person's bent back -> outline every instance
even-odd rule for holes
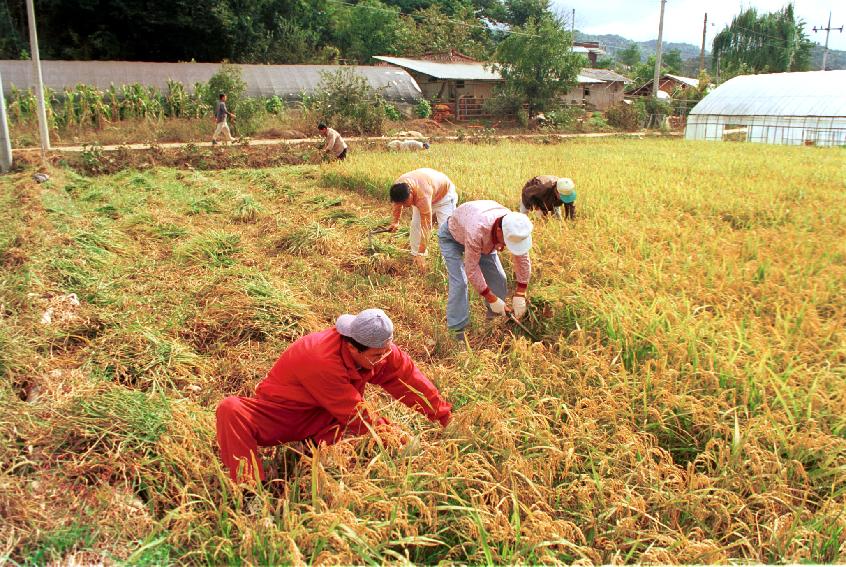
[[[315,444],[333,444],[346,435],[359,435],[368,432],[368,426],[388,424],[387,420],[368,414],[362,407],[363,394],[367,383],[380,385],[394,398],[445,426],[451,415],[451,405],[442,398],[437,389],[420,371],[408,355],[393,344],[393,324],[381,309],[368,309],[356,315],[341,315],[334,327],[304,336],[293,343],[279,358],[263,380],[257,385],[255,397],[228,397],[221,402],[217,410],[217,437],[223,461],[233,480],[265,480],[265,474],[258,455],[258,447],[296,441],[305,441]]]

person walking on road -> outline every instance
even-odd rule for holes
[[[524,185],[521,194],[520,212],[525,213],[531,210],[538,210],[544,215],[552,212],[557,218],[562,219],[561,206],[565,208],[565,218],[574,220],[576,192],[574,182],[569,178],[560,178],[548,175],[541,175],[531,179]]]
[[[217,144],[217,138],[221,133],[225,134],[225,141],[232,143],[235,140],[231,134],[228,123],[228,118],[230,117],[234,119],[236,115],[228,110],[226,105],[227,95],[223,93],[220,93],[218,102],[215,109],[215,130],[212,137],[212,145]]]
[[[318,131],[325,137],[326,142],[322,149],[322,151],[326,152],[340,160],[344,160],[347,155],[348,145],[337,131],[331,128],[329,128],[323,123],[318,123]]]
[[[525,214],[513,212],[493,200],[480,200],[465,203],[458,207],[446,223],[441,224],[438,233],[441,253],[448,271],[448,296],[446,313],[447,325],[457,340],[464,340],[464,330],[469,322],[470,312],[467,289],[468,281],[485,300],[489,319],[511,312],[519,321],[527,312],[526,295],[531,272],[529,252],[532,245],[532,223]],[[512,255],[516,274],[516,288],[513,296],[511,310],[506,305],[507,286],[506,275],[497,254],[506,247]]]
[[[450,422],[452,407],[417,367],[409,356],[393,342],[394,324],[382,309],[367,309],[356,315],[341,315],[332,328],[302,336],[285,350],[258,386],[253,397],[228,396],[217,406],[216,417],[217,438],[222,460],[234,482],[265,481],[266,477],[257,448],[304,440],[315,445],[335,443],[346,436],[365,435],[371,428],[378,433],[398,429],[384,418],[369,414],[362,404],[366,384],[379,385],[396,399],[444,427]]]
[[[404,206],[412,208],[412,219],[410,229],[410,249],[415,265],[422,270],[426,268],[425,258],[428,254],[428,244],[431,231],[433,213],[437,218],[439,225],[443,225],[456,208],[458,197],[455,185],[445,174],[430,168],[420,168],[401,175],[389,189],[389,196],[393,206],[393,220],[388,230],[392,232],[397,230]]]

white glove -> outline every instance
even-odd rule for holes
[[[519,320],[526,314],[527,310],[526,298],[521,296],[514,296],[512,299],[512,306],[515,318]]]
[[[506,303],[501,298],[497,297],[496,301],[488,304],[491,309],[495,314],[500,315],[505,315],[506,309]]]

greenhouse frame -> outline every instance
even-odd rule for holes
[[[685,130],[685,139],[718,141],[741,138],[748,142],[793,145],[836,146],[846,145],[846,70],[792,73],[781,73],[739,76],[729,80],[704,97],[690,112]]]
[[[314,94],[326,73],[344,69],[352,69],[367,80],[370,86],[380,92],[385,99],[392,102],[415,103],[422,98],[420,88],[412,77],[403,69],[393,66],[288,65],[234,65],[241,69],[247,96],[265,98],[276,96],[289,101],[300,100],[304,94]],[[194,83],[207,82],[222,66],[215,63],[162,63],[115,61],[42,61],[42,73],[45,86],[61,93],[65,88],[72,89],[78,84],[94,86],[101,90],[107,90],[112,84],[116,86],[139,84],[167,93],[169,80],[179,81],[189,91],[193,91]],[[1,60],[0,67],[4,91],[7,96],[13,87],[23,90],[36,86],[32,61]]]

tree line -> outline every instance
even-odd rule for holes
[[[311,63],[369,63],[373,54],[415,55],[426,52],[454,49],[483,59],[490,57],[506,34],[502,31],[550,16],[549,0],[145,0],[35,0],[41,54],[44,59],[84,60],[182,61],[284,64]],[[28,57],[28,30],[24,0],[0,1],[0,58],[15,59]]]

